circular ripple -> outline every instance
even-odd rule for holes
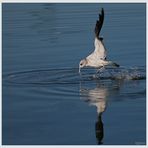
[[[81,80],[82,82],[87,81],[100,80],[137,80],[144,79],[146,78],[145,73],[146,73],[144,67],[126,68],[123,67],[119,68],[108,68],[98,74],[95,74],[95,70],[90,68],[84,69],[83,68],[82,73],[83,74],[79,75],[78,70],[78,68],[71,68],[55,69],[35,70],[29,71],[25,71],[8,74],[3,76],[3,80],[4,84],[13,84],[20,85],[36,85],[63,84],[79,84]]]
[[[19,72],[8,74],[3,77],[5,79],[3,79],[5,83],[22,84],[34,84],[39,85],[56,84],[61,84],[72,83],[76,83],[78,80],[78,72],[77,74],[76,69],[72,69],[67,68],[63,69],[53,69],[37,70],[27,71]],[[77,81],[72,81],[75,79]]]

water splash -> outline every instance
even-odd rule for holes
[[[109,80],[107,81],[114,80],[137,80],[146,79],[146,71],[144,67],[132,67],[130,68],[123,67],[119,68],[108,68],[98,74],[94,74],[96,70],[92,69],[83,69],[83,71],[81,75],[79,75],[78,70],[78,68],[71,68],[51,69],[37,70],[27,71],[17,72],[4,75],[3,76],[3,84],[16,85],[37,85],[64,84],[78,84],[81,82],[79,81],[87,82],[91,82],[94,80],[100,80],[98,81],[105,80]]]
[[[83,77],[83,78],[87,78],[88,77],[93,80],[94,79],[102,80],[106,79],[117,80],[137,80],[146,79],[146,71],[144,67],[133,67],[129,68],[125,67],[121,67],[119,68],[107,68],[102,71],[102,72],[94,74],[95,73],[93,70],[93,72],[87,69],[88,70],[85,70]]]

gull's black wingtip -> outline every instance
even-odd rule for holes
[[[101,12],[101,14],[99,11],[99,19],[96,21],[95,32],[96,37],[99,39],[99,35],[104,21],[104,9],[102,7]]]
[[[104,20],[104,8],[101,9],[101,14]]]

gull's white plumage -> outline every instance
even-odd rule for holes
[[[104,20],[104,12],[103,7],[100,15],[99,13],[99,20],[97,20],[95,28],[95,39],[94,43],[95,49],[90,55],[80,61],[79,66],[79,71],[80,73],[80,69],[84,67],[90,67],[99,68],[109,65],[119,67],[119,65],[111,61],[106,60],[107,52],[107,51],[103,43],[103,38],[99,37],[99,34],[101,30]]]
[[[98,68],[103,66],[104,62],[104,61],[106,58],[107,51],[106,50],[104,46],[102,41],[100,40],[97,39],[99,38],[95,38],[94,44],[95,48],[95,49],[90,55],[86,57],[87,62],[86,66],[89,66]]]

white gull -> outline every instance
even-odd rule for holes
[[[103,38],[98,36],[100,35],[99,34],[101,30],[103,24],[104,18],[104,11],[103,7],[100,15],[99,13],[99,20],[96,21],[95,32],[95,39],[94,43],[95,49],[90,55],[80,61],[79,66],[79,73],[80,73],[81,68],[85,67],[89,67],[98,68],[98,70],[102,68],[103,68],[108,65],[118,67],[120,66],[116,63],[111,61],[108,61],[106,57],[107,57],[107,51],[105,47],[103,42]]]

